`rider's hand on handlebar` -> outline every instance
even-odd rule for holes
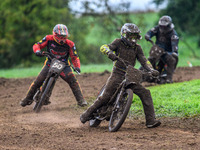
[[[36,51],[35,55],[39,57],[43,57],[43,55],[41,51]]]
[[[151,74],[155,77],[159,76],[159,72],[158,71],[153,69],[152,71],[151,69]]]
[[[149,35],[145,35],[145,39],[148,41],[152,40],[151,39]]]
[[[108,54],[108,58],[112,60],[113,61],[117,60],[118,58],[113,52],[109,52]]]
[[[175,52],[174,51],[171,55],[176,58],[178,57],[178,54]]]
[[[75,70],[77,70],[80,74],[81,72],[80,68],[76,67]]]

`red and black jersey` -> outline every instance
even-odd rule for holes
[[[37,51],[39,51],[44,48],[47,47],[47,51],[54,57],[55,57],[60,60],[65,62],[68,63],[69,55],[71,58],[71,60],[74,66],[80,68],[80,61],[78,56],[77,53],[75,45],[73,42],[67,39],[63,45],[62,45],[58,43],[54,40],[53,35],[46,35],[42,40],[38,42],[33,45],[33,49],[34,53]]]

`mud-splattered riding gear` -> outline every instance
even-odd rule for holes
[[[173,74],[178,62],[178,48],[179,38],[174,28],[174,23],[173,25],[171,17],[167,16],[164,16],[160,18],[158,25],[154,27],[146,33],[145,38],[148,42],[154,36],[156,37],[156,41],[155,44],[159,47],[163,49],[166,53],[161,56],[161,59],[165,62],[162,62],[167,64],[167,78],[168,82],[172,82]],[[152,64],[156,64],[155,63],[153,59],[151,59],[151,54],[148,59]],[[156,69],[155,67],[154,69]],[[156,46],[155,47],[156,49]]]
[[[137,59],[146,70],[152,71],[152,67],[150,63],[148,65],[147,62],[148,62],[143,53],[141,46],[135,43],[134,45],[127,45],[127,43],[125,43],[123,39],[116,39],[110,44],[101,46],[100,51],[104,54],[108,55],[111,53],[113,53],[122,59],[127,63],[127,65],[135,66],[136,61]],[[90,106],[80,117],[81,122],[84,123],[89,120],[89,119],[93,112],[103,105],[103,104],[108,103],[108,102],[120,84],[125,78],[126,66],[120,61],[116,60],[115,64],[114,62],[113,70],[111,74],[106,83],[105,89],[102,95],[97,98],[93,105]],[[156,122],[155,115],[152,98],[149,90],[144,88],[140,83],[139,85],[135,86],[133,90],[134,93],[139,96],[142,102],[145,114],[146,119],[146,123],[147,125],[151,125],[155,123]],[[138,32],[139,34],[139,30],[137,30]],[[155,125],[152,126],[155,127]]]

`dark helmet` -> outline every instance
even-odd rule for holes
[[[68,36],[68,30],[67,26],[66,26],[62,24],[57,24],[53,29],[53,36],[56,42],[60,44],[64,44],[64,43],[66,40]]]
[[[121,31],[121,37],[125,42],[131,46],[137,42],[137,40],[143,39],[142,38],[140,34],[141,32],[139,29],[135,24],[130,23],[126,23],[122,26]]]
[[[172,31],[173,27],[174,29],[174,24],[172,22],[172,18],[169,16],[162,16],[159,20],[158,25],[159,23],[159,28],[161,33],[167,33],[171,31]]]

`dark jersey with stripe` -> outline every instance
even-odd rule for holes
[[[46,47],[48,52],[54,57],[64,62],[68,63],[69,55],[71,58],[71,60],[74,66],[80,68],[80,62],[76,49],[75,44],[71,41],[67,39],[63,45],[60,44],[55,41],[53,35],[46,35],[42,40],[38,42],[33,45],[33,49],[34,53],[35,53]],[[50,64],[50,60],[48,60],[47,63],[49,62]]]

